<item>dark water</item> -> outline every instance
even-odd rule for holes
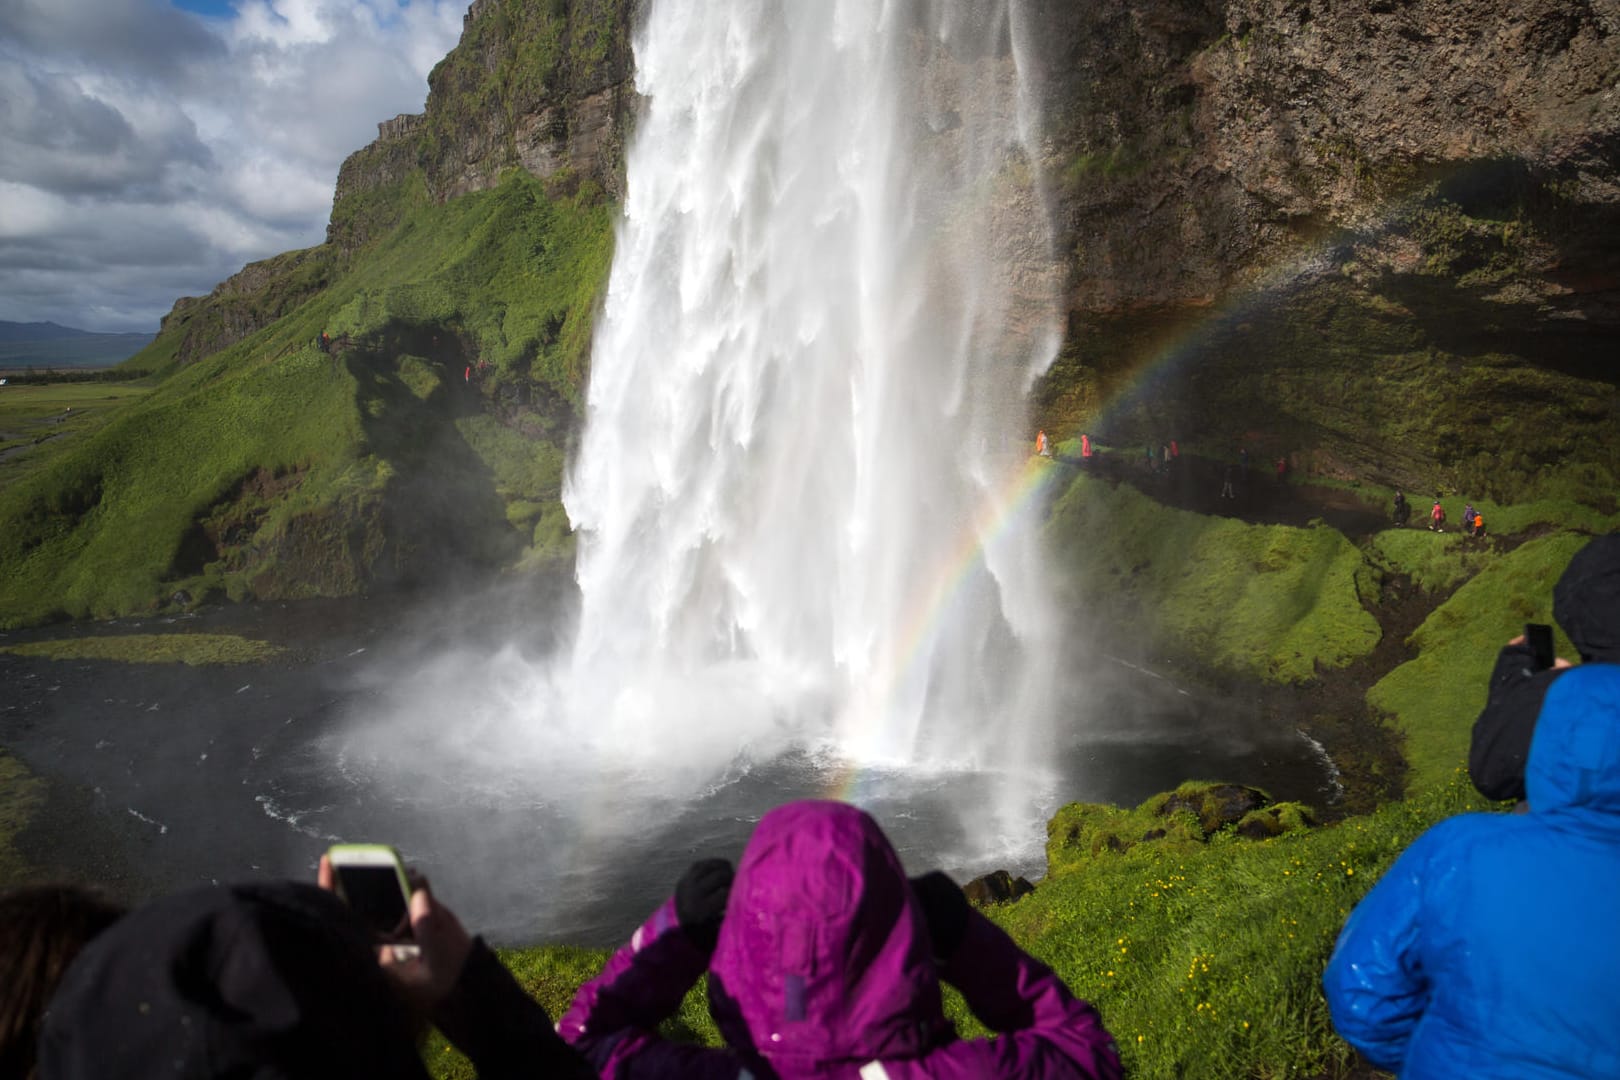
[[[311,877],[320,852],[337,839],[393,842],[433,879],[436,889],[474,926],[497,940],[618,941],[659,902],[693,857],[738,854],[761,812],[783,801],[827,793],[832,766],[802,753],[736,767],[697,794],[670,800],[632,789],[606,790],[584,802],[556,799],[543,766],[467,781],[395,784],[332,753],[353,713],[375,709],[384,696],[376,674],[424,663],[448,649],[500,648],[524,625],[518,647],[539,656],[557,645],[549,628],[566,623],[568,600],[560,590],[548,595],[499,594],[430,603],[366,600],[229,607],[175,620],[130,620],[91,628],[94,633],[235,632],[293,647],[299,656],[283,663],[225,668],[40,661],[0,653],[0,742],[51,785],[46,807],[20,839],[26,856],[55,875],[99,881],[132,899],[194,883],[264,876]],[[1121,658],[1091,653],[1088,672],[1064,705],[1073,727],[1052,751],[1064,778],[1060,799],[1132,804],[1191,777],[1265,786],[1275,797],[1323,805],[1335,795],[1330,765],[1313,745],[1291,731],[1267,731],[1254,705],[1175,684]],[[987,777],[867,773],[859,799],[882,823],[913,872],[941,864],[961,880],[1000,867],[1039,877],[1041,835],[1010,838],[1004,856],[970,850],[962,818],[991,797]],[[63,634],[37,630],[0,635],[0,646]],[[446,732],[453,739],[458,717],[445,715]]]

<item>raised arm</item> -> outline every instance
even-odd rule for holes
[[[1490,799],[1515,800],[1524,798],[1524,772],[1532,736],[1548,687],[1568,662],[1559,660],[1553,669],[1535,671],[1532,651],[1522,636],[1502,647],[1491,676],[1487,703],[1472,727],[1469,757],[1469,774],[1477,790]]]
[[[891,1080],[909,1077],[950,1080],[989,1076],[1001,1078],[1115,1080],[1123,1075],[1115,1043],[1094,1006],[1073,996],[1055,972],[1019,948],[1008,935],[971,907],[955,884],[937,872],[912,881],[926,915],[944,981],[960,990],[973,1015],[999,1035],[994,1038],[952,1041],[917,1060],[881,1063]]]
[[[609,960],[600,975],[583,985],[557,1026],[558,1033],[599,1071],[602,1077],[620,1080],[641,1077],[693,1078],[697,1080],[735,1080],[741,1068],[731,1052],[670,1042],[657,1034],[657,1026],[677,1011],[684,997],[706,971],[730,883],[730,864],[696,863],[677,887],[677,895],[664,903]],[[688,914],[683,922],[678,909]]]

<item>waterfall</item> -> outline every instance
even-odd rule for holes
[[[1021,493],[1029,446],[1024,395],[1056,351],[1058,281],[1039,184],[1019,1],[653,0],[633,45],[642,107],[627,154],[627,194],[607,296],[596,331],[583,437],[565,484],[564,503],[578,533],[579,630],[571,657],[557,677],[571,736],[617,766],[653,769],[671,756],[723,761],[800,746],[872,770],[964,770],[1004,776],[1007,808],[1029,802],[1052,721],[1056,626],[1042,579],[1037,511]]]

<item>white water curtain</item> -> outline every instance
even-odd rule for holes
[[[1055,351],[1057,286],[1031,135],[1035,130],[1017,2],[825,0],[654,0],[635,41],[636,81],[644,102],[627,156],[628,189],[608,294],[594,345],[585,430],[563,497],[579,535],[580,624],[564,693],[575,736],[618,761],[655,765],[669,747],[700,742],[716,757],[798,743],[876,767],[1004,771],[1016,804],[1052,721],[1054,622],[1043,586],[1035,517],[1020,482],[1028,449],[1025,392]]]

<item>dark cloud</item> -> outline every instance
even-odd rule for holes
[[[202,295],[247,263],[321,241],[341,160],[374,138],[378,121],[423,107],[427,71],[454,44],[467,3],[454,0],[234,0],[235,17],[203,19],[160,0],[0,0],[0,320],[49,320],[93,330],[152,330],[180,295]]]
[[[161,111],[165,114],[144,122],[141,132],[114,105],[85,93],[74,79],[13,67],[0,68],[0,178],[68,194],[124,195],[143,200],[161,199],[169,178],[179,166],[209,167],[212,158],[189,119],[172,106]]]
[[[0,4],[0,41],[11,41],[19,55],[58,64],[164,84],[187,77],[198,62],[225,62],[229,56],[224,42],[195,17],[174,8],[161,0],[7,0]]]

